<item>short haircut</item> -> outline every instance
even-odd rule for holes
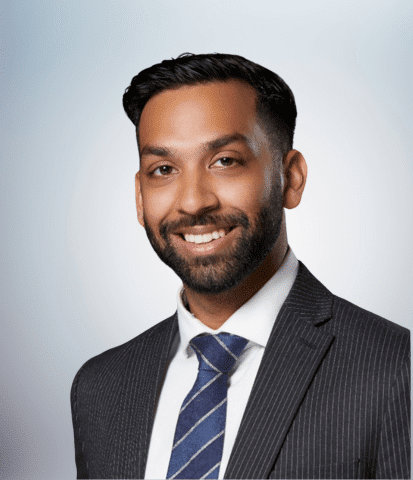
[[[292,149],[297,112],[293,93],[286,83],[275,73],[238,55],[222,54],[193,54],[185,53],[175,59],[167,60],[143,70],[133,78],[123,97],[123,105],[126,113],[136,127],[137,137],[139,143],[139,122],[144,107],[151,97],[163,91],[193,85],[234,80],[245,82],[252,86],[257,94],[256,101],[256,109],[258,117],[262,122],[273,147],[278,153],[283,155]]]

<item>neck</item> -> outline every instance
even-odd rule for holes
[[[244,281],[227,291],[218,294],[200,293],[196,292],[185,286],[185,294],[191,312],[194,316],[211,329],[217,329],[223,325],[227,319],[261,289],[264,284],[272,277],[281,265],[288,250],[288,246],[285,223],[284,219],[279,237],[273,249],[260,266],[248,277]]]

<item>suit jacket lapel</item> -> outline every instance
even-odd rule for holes
[[[148,451],[156,406],[166,371],[169,353],[177,330],[177,319],[176,314],[149,330],[150,334],[143,341],[135,342],[130,351],[127,365],[123,374],[124,381],[118,395],[117,408],[109,429],[108,441],[106,450],[107,468],[104,473],[106,478],[144,478]]]
[[[277,318],[263,357],[240,427],[224,478],[267,478],[275,462],[293,420],[309,386],[334,338],[330,333],[323,332],[319,325],[331,318],[333,296],[325,287],[314,278],[300,261],[299,271],[295,282]]]

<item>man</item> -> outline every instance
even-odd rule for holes
[[[130,341],[89,360],[77,374],[72,387],[72,408],[78,478],[409,478],[410,458],[409,433],[409,331],[331,294],[296,258],[288,245],[284,208],[294,208],[300,203],[308,171],[302,154],[292,148],[296,111],[292,91],[276,74],[237,55],[184,55],[146,69],[134,78],[124,96],[124,109],[136,127],[141,167],[136,176],[136,200],[138,216],[157,255],[182,278],[177,313]]]

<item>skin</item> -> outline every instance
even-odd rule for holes
[[[193,268],[194,274],[203,275],[213,270],[217,276],[225,266],[225,262],[199,267],[199,258],[217,254],[222,258],[229,257],[245,230],[238,225],[224,238],[216,241],[219,246],[208,250],[213,243],[195,247],[181,238],[182,233],[206,233],[218,229],[216,224],[189,226],[192,219],[210,214],[219,218],[228,218],[232,215],[246,215],[253,230],[260,210],[271,201],[271,192],[275,182],[283,175],[284,185],[280,193],[280,208],[295,208],[300,203],[307,176],[306,162],[300,152],[293,150],[284,155],[281,162],[273,161],[277,156],[256,113],[256,95],[252,87],[236,80],[224,82],[216,82],[164,91],[152,97],[144,107],[139,125],[140,170],[136,175],[136,200],[138,219],[141,225],[151,230],[160,248],[166,247],[165,239],[160,232],[160,227],[165,224],[181,226],[167,233],[167,239],[174,248]],[[218,293],[196,291],[184,283],[185,292],[191,312],[208,327],[217,329],[270,279],[282,263],[288,249],[284,210],[280,214],[281,228],[277,239],[262,263],[234,286]],[[212,145],[218,139],[224,140]]]

